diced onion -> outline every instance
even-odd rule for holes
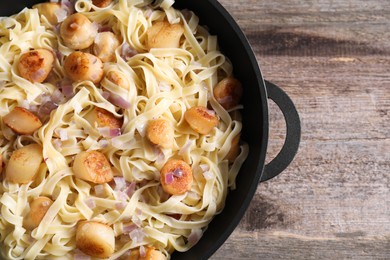
[[[140,228],[138,228],[134,230],[129,233],[130,238],[136,243],[142,242],[145,236],[145,235],[144,231]]]
[[[214,179],[212,178],[214,177],[212,173],[213,172],[208,171],[204,171],[206,172],[203,172],[203,175],[206,180]]]
[[[166,184],[172,184],[174,180],[174,177],[172,173],[170,172],[165,175],[165,180]]]
[[[120,55],[125,61],[139,53],[134,49],[126,42],[122,45],[121,49],[121,53]]]
[[[89,198],[84,201],[86,204],[90,209],[94,209],[96,206],[95,200],[90,198]]]
[[[139,248],[140,257],[145,257],[146,255],[146,251],[144,246],[142,244]]]
[[[203,172],[207,171],[211,170],[210,169],[209,165],[205,164],[202,164],[198,166],[202,169]]]
[[[104,185],[100,184],[99,185],[95,185],[94,187],[95,195],[99,197],[105,196],[104,195]]]
[[[137,225],[133,224],[131,224],[123,226],[123,233],[128,234],[132,231],[136,229],[137,229]]]
[[[121,130],[122,129],[118,128],[102,127],[100,128],[98,128],[99,133],[104,137],[116,137],[121,135]]]
[[[68,140],[68,135],[66,130],[64,129],[58,129],[57,133],[59,136],[61,140],[61,141],[65,141]]]
[[[124,177],[114,177],[115,186],[115,190],[118,191],[122,191],[126,188],[127,184],[126,186],[126,181]]]
[[[99,144],[101,148],[105,148],[108,147],[109,143],[109,141],[104,139],[102,139],[98,141],[98,145]]]
[[[119,202],[115,204],[115,208],[118,210],[121,210],[125,208],[126,204],[126,203],[122,201],[123,202]]]
[[[61,8],[55,11],[55,15],[57,19],[57,20],[59,23],[65,20],[68,14],[68,11],[65,9],[63,8]]]
[[[114,105],[124,109],[127,109],[131,107],[131,104],[122,97],[121,96],[114,93],[108,92],[106,91],[102,93],[102,96],[106,99],[111,103]]]
[[[136,183],[135,182],[131,182],[127,187],[125,190],[125,192],[129,197],[130,198],[131,198],[135,191],[136,185]]]
[[[183,170],[179,168],[177,168],[171,173],[176,177],[181,178],[183,174]]]

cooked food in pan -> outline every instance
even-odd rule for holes
[[[235,178],[248,153],[247,145],[240,141],[241,124],[240,103],[243,87],[233,74],[232,64],[218,49],[217,37],[210,34],[205,27],[200,26],[197,16],[189,10],[175,10],[170,0],[155,2],[147,0],[92,1],[82,0],[71,2],[64,0],[60,3],[54,2],[42,3],[12,16],[0,18],[0,150],[1,158],[0,207],[0,238],[2,259],[76,259],[85,257],[119,259],[169,259],[172,252],[187,250],[199,240],[213,217],[223,209],[228,190],[235,188]]]

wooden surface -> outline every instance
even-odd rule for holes
[[[214,255],[211,259],[390,259],[390,0],[222,0],[220,1],[233,16],[245,33],[253,47],[265,78],[283,88],[293,99],[300,114],[302,126],[302,142],[296,158],[289,168],[276,178],[260,185],[247,213],[239,226],[227,241]],[[270,145],[267,160],[275,156],[283,143],[285,132],[285,126],[282,115],[271,101],[270,106]]]

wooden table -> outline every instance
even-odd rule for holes
[[[300,114],[302,126],[302,139],[300,149],[295,160],[281,175],[259,186],[249,209],[237,229],[220,249],[214,254],[213,259],[390,259],[390,0],[222,0],[220,1],[233,16],[244,31],[253,47],[265,78],[277,84],[291,96]],[[268,158],[275,156],[283,143],[285,132],[284,120],[276,105],[270,102],[270,138]]]

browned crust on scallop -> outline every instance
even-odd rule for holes
[[[191,166],[186,163],[185,161],[177,159],[170,159],[163,167],[161,170],[161,183],[163,188],[166,193],[173,195],[177,195],[182,194],[190,190],[193,180],[193,176]],[[165,176],[170,173],[173,173],[176,169],[180,169],[182,171],[183,175],[180,177],[173,175],[173,182],[169,184],[165,182]]]

